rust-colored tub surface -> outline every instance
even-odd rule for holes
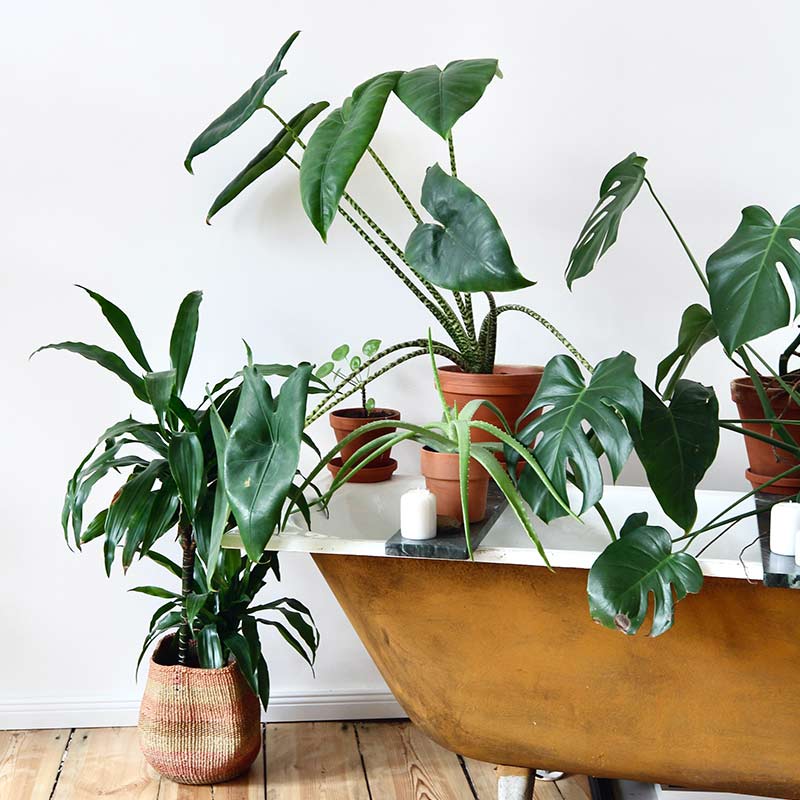
[[[800,591],[773,589],[738,579],[706,578],[702,593],[678,604],[675,627],[659,638],[626,637],[595,625],[588,616],[585,569],[560,569],[551,574],[545,568],[506,564],[322,554],[313,555],[315,561],[394,694],[411,719],[432,738],[454,752],[493,763],[790,798],[800,800]]]

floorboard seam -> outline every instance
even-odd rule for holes
[[[369,800],[373,800],[370,784],[364,757],[361,749],[360,736],[359,738],[357,723],[353,723],[353,728],[362,768],[364,778],[368,794]]]
[[[64,764],[66,760],[72,737],[75,732],[76,728],[71,728],[68,734],[63,753],[62,753],[58,769],[56,773],[52,789],[48,800],[53,800]]]
[[[456,754],[459,763],[469,786],[473,796],[474,800],[480,800],[475,786],[463,756]]]

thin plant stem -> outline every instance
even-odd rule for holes
[[[595,509],[603,522],[612,541],[616,541],[618,537],[617,536],[612,523],[607,513],[599,501],[594,506]]]
[[[407,209],[417,224],[422,223],[422,219],[415,207],[385,164],[379,157],[370,145],[368,152],[400,198]]]
[[[790,445],[766,435],[760,434],[754,431],[751,431],[737,425],[719,421],[718,423],[720,428],[734,432],[766,443],[775,448],[790,452],[797,456],[800,456],[800,445]]]
[[[708,279],[702,270],[683,237],[664,206],[656,194],[649,179],[645,178],[644,181],[648,188],[653,198],[674,232],[703,285],[708,292],[709,286]]]
[[[450,164],[450,168],[452,177],[457,178],[457,171],[455,153],[452,131],[447,136]]]
[[[496,311],[496,315],[509,311],[517,311],[528,315],[538,322],[554,336],[583,366],[590,374],[595,370],[590,363],[564,335],[553,325],[540,315],[527,307],[515,304],[507,304],[497,307]]]

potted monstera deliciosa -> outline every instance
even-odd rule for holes
[[[154,371],[127,316],[116,304],[87,289],[136,364],[133,368],[121,356],[97,346],[70,341],[47,345],[39,350],[66,350],[94,361],[123,380],[154,417],[150,422],[127,417],[104,430],[69,480],[62,515],[63,534],[79,549],[93,540],[102,540],[105,569],[110,576],[115,560],[127,571],[137,559],[148,558],[165,569],[166,586],[140,586],[132,589],[163,601],[152,617],[140,658],[157,639],[141,709],[139,727],[141,747],[149,763],[161,774],[180,783],[215,783],[245,772],[261,749],[260,702],[266,709],[269,699],[269,674],[259,638],[264,628],[272,628],[312,665],[320,638],[307,607],[290,597],[262,603],[256,599],[270,574],[279,580],[278,555],[264,551],[295,488],[311,366],[255,365],[250,357],[242,372],[217,384],[195,408],[186,404],[182,394],[194,351],[201,292],[191,292],[180,305],[169,344],[169,370]],[[85,526],[84,507],[95,486],[113,480],[110,502]],[[220,548],[224,532],[237,523],[247,555]],[[164,552],[173,533],[183,554],[178,564]],[[279,395],[273,396],[265,375],[285,376]]]

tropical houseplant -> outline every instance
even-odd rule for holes
[[[358,407],[340,408],[330,411],[329,420],[337,441],[341,441],[346,435],[377,419],[392,420],[400,419],[400,412],[390,408],[377,407],[373,398],[366,395],[370,372],[368,368],[360,372],[361,365],[379,351],[381,342],[377,339],[368,339],[362,347],[360,354],[353,352],[348,344],[343,344],[334,349],[329,360],[319,366],[314,374],[317,379],[323,381],[331,376],[348,384],[358,392],[361,402]],[[386,451],[367,468],[352,476],[352,482],[378,482],[389,479],[396,468],[398,463],[391,458],[391,451]],[[367,433],[351,441],[342,452],[340,460],[327,464],[334,476],[342,463],[341,459],[346,460],[362,444],[377,435]]]
[[[163,566],[176,586],[140,586],[132,590],[165,600],[153,615],[139,661],[151,643],[164,635],[153,657],[140,718],[140,737],[144,754],[158,771],[179,782],[208,783],[227,779],[247,769],[260,749],[259,701],[266,707],[269,699],[269,672],[261,647],[259,624],[271,626],[312,665],[319,638],[307,607],[289,597],[261,605],[255,600],[270,571],[279,579],[277,557],[264,551],[296,486],[311,366],[253,365],[251,356],[242,372],[217,384],[196,408],[181,399],[195,344],[202,293],[192,291],[181,303],[170,337],[168,370],[154,371],[125,312],[97,292],[86,289],[137,365],[132,368],[120,355],[94,345],[70,341],[46,345],[38,350],[65,350],[92,360],[122,379],[154,415],[153,423],[127,418],[106,428],[70,478],[62,512],[63,535],[79,549],[92,540],[102,539],[105,569],[109,576],[118,556],[126,572],[136,559],[147,558]],[[130,471],[108,504],[85,526],[83,509],[98,481],[126,470]],[[176,531],[183,556],[180,566],[156,548],[170,531]],[[247,555],[220,550],[224,532],[237,523]],[[264,375],[286,375],[280,394],[273,397]],[[197,709],[210,702],[215,706],[213,718]]]
[[[360,238],[430,312],[450,339],[449,344],[434,340],[434,352],[453,363],[441,371],[442,388],[449,404],[461,407],[475,397],[490,399],[510,419],[516,419],[537,387],[542,367],[511,367],[495,364],[498,316],[511,311],[523,313],[545,326],[580,361],[585,360],[564,336],[537,312],[516,303],[497,305],[494,292],[507,292],[533,285],[518,269],[503,231],[486,201],[458,178],[453,133],[454,124],[478,102],[493,79],[501,76],[496,58],[453,61],[443,69],[436,66],[381,73],[359,84],[341,106],[328,113],[305,144],[301,134],[329,105],[327,101],[311,102],[288,120],[264,101],[267,93],[286,73],[281,64],[298,34],[291,35],[262,76],[193,141],[184,163],[191,173],[194,159],[237,130],[259,110],[266,110],[281,126],[275,136],[220,193],[209,208],[208,221],[262,175],[285,160],[299,170],[300,199],[308,217],[324,241],[337,214],[356,230]],[[371,144],[391,94],[447,144],[449,174],[436,163],[428,168],[421,189],[421,204],[434,220],[427,223]],[[349,180],[364,156],[373,160],[408,212],[411,229],[404,247],[385,231],[347,190]],[[323,415],[358,389],[351,382],[375,364],[378,368],[367,379],[375,379],[393,367],[427,352],[426,339],[412,339],[380,349],[338,382],[331,397],[325,398],[309,413],[310,422]],[[482,294],[488,310],[479,325],[475,318],[475,302]],[[495,414],[483,406],[477,417],[497,424]],[[302,154],[298,161],[289,151],[296,146]],[[488,432],[474,431],[479,438],[489,438]]]

